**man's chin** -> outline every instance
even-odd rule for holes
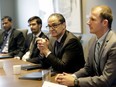
[[[56,35],[51,35],[51,37],[56,38]]]
[[[56,37],[56,34],[51,34],[52,37]]]
[[[53,37],[57,37],[55,35],[51,35]]]

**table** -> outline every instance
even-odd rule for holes
[[[9,59],[0,59],[1,62],[3,62],[3,69],[0,68],[0,87],[42,87],[42,81],[40,80],[28,80],[18,79],[20,75],[21,76],[32,72],[37,72],[38,70],[39,69],[27,71],[25,70],[21,70],[21,74],[19,75],[14,75],[13,72],[13,65],[17,65],[20,64],[18,65],[23,64],[32,64],[28,62],[25,62],[21,60],[11,58]],[[52,78],[51,76],[51,81],[54,82],[54,78],[56,76],[53,76]]]

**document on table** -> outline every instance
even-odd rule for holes
[[[45,80],[42,86],[43,87],[69,87],[67,86],[58,84],[46,81]]]

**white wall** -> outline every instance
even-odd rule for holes
[[[87,49],[87,45],[88,41],[92,36],[93,35],[89,33],[89,28],[86,23],[87,21],[87,16],[90,12],[91,8],[96,5],[107,5],[111,7],[113,14],[113,19],[112,28],[115,32],[116,30],[116,8],[115,10],[116,6],[116,3],[115,5],[116,1],[116,0],[82,0],[82,11],[83,15],[82,20],[83,18],[83,24],[82,22],[83,26],[82,25],[83,29],[83,35],[82,39],[84,51],[85,57],[86,58],[88,52]]]
[[[86,33],[84,34],[89,33],[89,29],[87,25],[86,24],[87,18],[86,18],[90,11],[93,6],[98,5],[107,5],[111,7],[113,14],[113,16],[114,20],[113,18],[112,28],[115,32],[116,30],[116,23],[115,25],[116,21],[116,8],[115,10],[116,6],[116,3],[115,5],[116,1],[116,0],[110,0],[112,1],[108,0],[82,0],[83,6],[83,33]]]
[[[0,0],[0,4],[1,16],[2,17],[6,15],[11,16],[15,22],[14,25],[17,28],[29,28],[28,25],[28,23],[27,22],[30,17],[36,15],[38,16],[39,14],[39,5],[38,7],[39,0]],[[114,19],[112,26],[112,29],[116,31],[116,23],[115,25],[116,21],[116,9],[115,11],[116,5],[115,6],[116,0],[110,0],[112,1],[108,0],[81,0],[82,2],[82,18],[81,16],[83,27],[82,25],[82,30],[84,34],[89,34],[89,29],[87,25],[86,24],[87,19],[86,17],[89,13],[92,7],[96,5],[99,5],[104,4],[108,5],[112,8]],[[44,5],[43,7],[45,7]]]
[[[39,9],[38,11],[39,7],[38,4],[38,0],[14,0],[15,2],[15,17],[17,20],[16,19],[17,28],[28,28],[26,29],[30,28],[28,26],[28,19],[33,16],[38,16],[39,14]]]
[[[14,14],[14,7],[15,9],[13,0],[0,0],[0,19],[4,16],[11,16],[13,20],[13,23],[15,21]],[[1,21],[0,24],[1,25]],[[1,26],[0,27],[1,29]]]

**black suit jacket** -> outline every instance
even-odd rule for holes
[[[34,46],[32,53],[30,57],[27,61],[38,64],[39,62],[40,64],[39,55],[40,51],[39,50],[37,47],[37,43],[33,44]],[[17,55],[21,57],[28,51],[29,51],[29,49],[31,42],[33,38],[33,34],[31,33],[29,34],[28,34],[24,45],[24,49]],[[37,37],[46,38],[48,39],[48,38],[42,31],[41,34]]]
[[[23,46],[25,39],[22,32],[15,29],[13,29],[10,36],[9,40],[8,53],[13,56],[18,54],[18,53],[23,47]],[[6,31],[4,31],[0,33],[0,49],[2,45],[3,44],[3,40],[5,32]]]
[[[67,72],[72,73],[78,70],[83,67],[85,62],[84,59],[83,51],[82,46],[79,40],[78,39],[78,38],[68,31],[67,30],[61,40],[61,45],[62,45],[60,49],[59,50],[57,57],[54,52],[55,46],[54,47],[55,43],[55,41],[52,37],[50,40],[51,46],[50,44],[50,49],[52,53],[48,55],[49,56],[45,59],[48,61],[44,62],[44,64],[48,64],[48,63],[52,66],[55,71],[60,72]]]

